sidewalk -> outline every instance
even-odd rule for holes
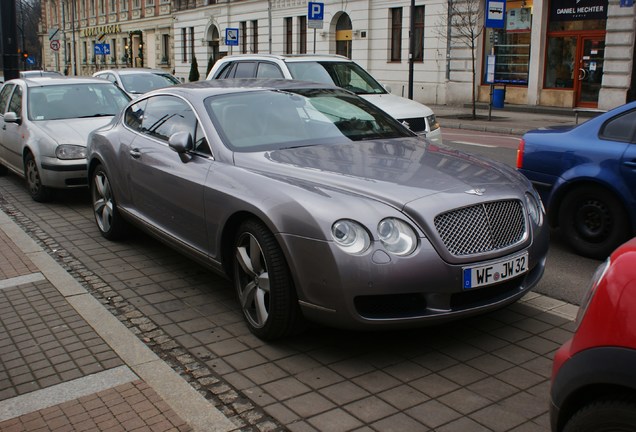
[[[506,104],[503,109],[492,108],[489,120],[489,109],[487,104],[478,104],[476,111],[477,120],[471,119],[472,107],[466,106],[429,105],[435,114],[438,121],[443,130],[446,128],[482,131],[515,135],[522,135],[529,130],[553,126],[562,126],[575,125],[575,115],[572,109],[533,107]],[[590,118],[593,114],[587,113],[580,113],[578,120],[579,125]]]
[[[230,431],[238,428],[145,345],[74,279],[4,213],[0,213],[0,432],[69,431]]]

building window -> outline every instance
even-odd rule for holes
[[[188,58],[187,53],[187,27],[186,29],[185,27],[181,29],[182,37],[182,60],[184,63],[187,62]]]
[[[190,56],[192,60],[193,60],[195,56],[194,31],[194,27],[191,27],[189,28],[190,32]]]
[[[544,87],[549,88],[573,88],[574,76],[574,61],[576,53],[577,41],[577,37],[549,37],[546,56],[546,66]]]
[[[111,48],[110,46],[111,52],[111,61],[112,63],[116,63],[117,61],[117,50],[116,39],[111,39]]]
[[[133,9],[140,9],[141,7],[141,5],[140,0],[133,0]]]
[[[298,19],[299,36],[298,41],[298,53],[304,54],[307,53],[307,16],[299,16]]]
[[[500,29],[494,28],[485,30],[484,56],[494,52],[495,60],[494,83],[527,86],[528,82],[530,54],[532,11],[532,1],[528,0],[508,1],[506,5],[506,17],[504,27]],[[484,70],[484,83],[486,80],[487,70]]]
[[[390,8],[391,20],[391,31],[390,60],[396,62],[401,61],[402,37],[402,8]]]
[[[89,0],[90,11],[90,15],[91,17],[95,17],[95,5],[94,0]]]
[[[86,63],[88,60],[88,50],[87,43],[85,40],[83,43],[83,63]]]
[[[116,12],[116,0],[110,0],[109,7],[109,13],[111,13],[111,14]]]
[[[284,18],[284,31],[285,35],[284,52],[286,54],[292,54],[293,50],[292,44],[293,40],[293,21],[291,17]]]
[[[252,35],[251,52],[254,53],[258,53],[258,22],[257,20],[253,20],[252,22],[251,20],[252,31]]]
[[[124,12],[128,11],[128,0],[121,0],[121,6],[120,10]]]
[[[149,6],[154,6],[154,0],[146,0],[146,4],[147,8]]]
[[[169,64],[170,56],[170,49],[169,51],[170,43],[170,35],[168,34],[163,34],[162,37],[162,57],[161,62],[167,64]]]
[[[239,22],[239,29],[240,35],[239,37],[240,41],[241,53],[247,53],[247,22],[245,21],[241,21],[243,22]]]
[[[424,30],[425,6],[415,6],[414,15],[414,45],[413,60],[417,62],[423,62],[424,58]]]
[[[105,15],[106,12],[105,7],[105,0],[99,0],[99,14],[101,15]]]

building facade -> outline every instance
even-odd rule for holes
[[[323,20],[314,20],[305,0],[43,0],[43,32],[45,67],[81,75],[101,68],[134,66],[162,67],[187,82],[194,57],[203,80],[210,65],[221,56],[242,53],[271,53],[275,54],[326,53],[345,55],[359,63],[395,93],[406,96],[411,80],[414,99],[424,103],[456,105],[471,102],[474,88],[479,101],[488,101],[493,87],[505,87],[507,103],[534,106],[612,108],[633,99],[636,77],[634,61],[636,20],[633,4],[626,0],[415,0],[413,9],[410,0],[323,0]],[[47,39],[55,28],[61,29],[64,42],[57,51],[51,50]],[[111,46],[109,55],[94,55],[94,45],[105,41]],[[413,61],[413,74],[409,73],[410,57]]]

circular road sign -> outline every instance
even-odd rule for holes
[[[52,50],[57,51],[59,50],[60,46],[60,41],[58,40],[51,40],[50,42],[50,46]]]

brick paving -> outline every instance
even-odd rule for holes
[[[92,431],[115,432],[188,432],[192,430],[148,385],[140,381],[135,381],[93,394],[17,417],[0,423],[0,432],[69,432]]]
[[[244,430],[341,431],[357,430],[400,431],[548,431],[548,391],[551,361],[555,349],[571,335],[574,306],[532,294],[512,306],[484,316],[437,327],[395,332],[360,333],[311,326],[303,335],[268,344],[253,336],[243,323],[231,284],[138,231],[127,241],[115,243],[102,239],[95,227],[87,197],[79,195],[62,196],[56,205],[46,206],[31,203],[18,180],[11,178],[0,181],[0,195],[20,205],[16,220],[40,242],[118,318],[236,424]],[[73,230],[63,223],[72,219]],[[4,208],[15,212],[6,202]]]

